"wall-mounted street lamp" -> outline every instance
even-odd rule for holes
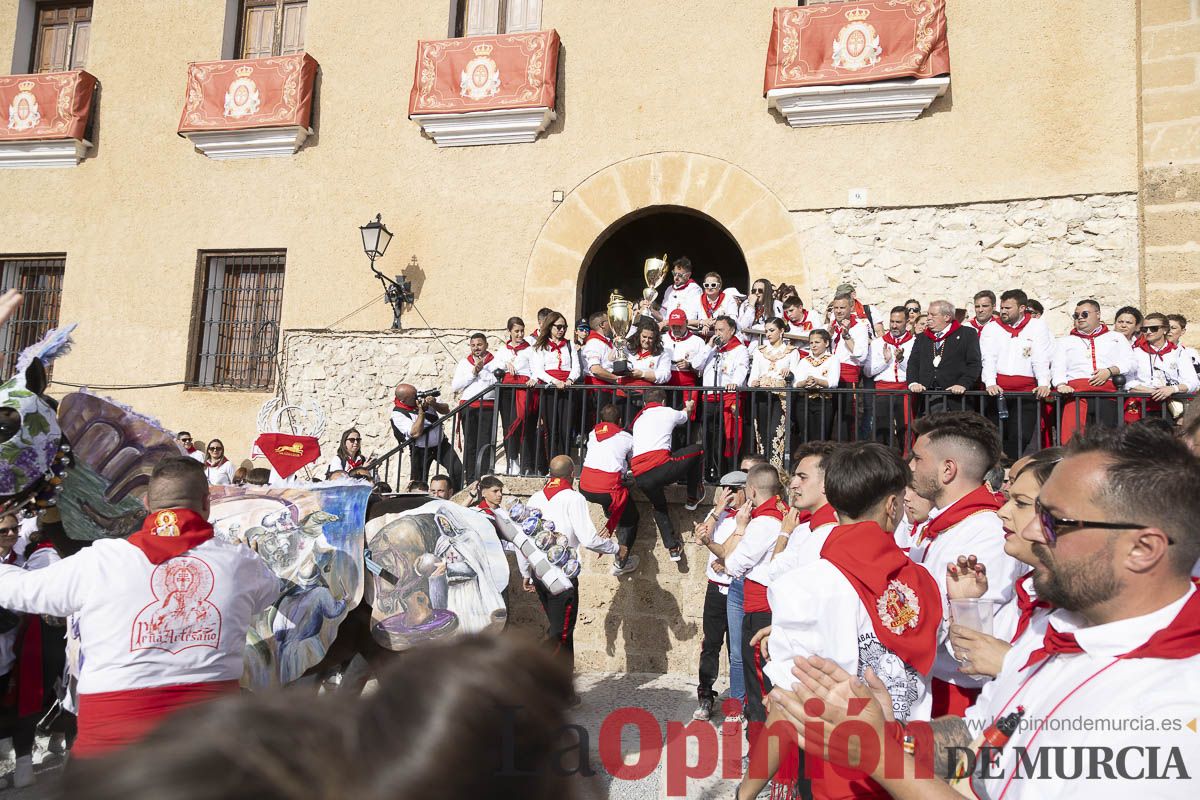
[[[393,311],[392,330],[400,330],[402,313],[406,304],[411,305],[414,300],[410,281],[402,275],[397,275],[394,280],[382,274],[375,266],[375,260],[383,256],[393,236],[381,219],[381,214],[377,214],[375,219],[360,228],[364,252],[370,260],[370,268],[383,285],[386,299]]]

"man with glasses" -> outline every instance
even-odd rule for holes
[[[183,449],[186,455],[199,462],[203,463],[205,459],[205,453],[194,446],[193,436],[187,431],[181,431],[176,434],[176,439]]]
[[[1183,350],[1168,340],[1168,321],[1165,315],[1157,312],[1146,315],[1142,330],[1146,338],[1134,348],[1136,371],[1135,379],[1126,386],[1129,391],[1151,396],[1149,401],[1131,398],[1127,404],[1126,421],[1135,420],[1148,415],[1161,416],[1163,412],[1162,402],[1177,394],[1183,392],[1195,392],[1200,386],[1195,367]]]
[[[1075,432],[1092,423],[1113,427],[1119,423],[1120,402],[1117,398],[1073,397],[1076,393],[1116,393],[1114,378],[1134,369],[1133,349],[1124,336],[1102,324],[1100,305],[1093,299],[1078,302],[1073,316],[1074,326],[1070,334],[1059,339],[1052,362],[1052,378],[1056,389],[1064,399],[1059,431],[1060,442],[1068,442]]]
[[[1002,293],[998,320],[984,327],[980,339],[982,362],[982,381],[989,396],[996,399],[988,403],[989,416],[1002,432],[1004,451],[1013,459],[1021,457],[1036,439],[1040,402],[1029,397],[1006,399],[1005,392],[1033,392],[1040,401],[1049,396],[1052,378],[1050,365],[1054,347],[1053,339],[1045,322],[1032,317],[1027,308],[1028,297],[1021,289],[1012,289]]]
[[[733,290],[724,290],[721,276],[715,272],[709,272],[703,278],[702,291],[690,305],[684,308],[688,315],[690,325],[698,326],[702,336],[706,339],[710,336],[716,320],[722,316],[736,317],[739,309],[741,295]]]
[[[982,371],[981,358],[978,337],[973,327],[961,325],[955,318],[955,306],[947,300],[937,300],[930,303],[928,312],[929,324],[923,334],[917,337],[912,350],[907,377],[910,391],[918,394],[928,391],[948,392],[952,395],[961,395],[978,384]],[[965,398],[939,395],[926,401],[926,412],[942,411],[953,406],[959,409],[966,408]]]
[[[975,412],[943,412],[916,419],[911,427],[915,437],[910,462],[913,491],[935,505],[926,522],[917,529],[909,554],[913,561],[925,565],[941,586],[945,608],[950,608],[946,594],[947,566],[956,562],[960,555],[971,554],[987,566],[988,588],[982,599],[994,600],[997,606],[1012,600],[1016,578],[1027,568],[1004,552],[1004,527],[996,512],[1002,504],[984,483],[985,474],[1000,460],[1000,445],[994,425]],[[944,630],[933,670],[934,715],[963,713],[978,694],[984,679],[963,673],[946,640]]]
[[[685,256],[676,259],[672,264],[672,284],[665,289],[659,311],[655,312],[655,317],[663,323],[662,327],[666,328],[666,316],[672,311],[679,309],[690,310],[692,306],[699,302],[699,298],[704,292],[692,279],[692,262]]]

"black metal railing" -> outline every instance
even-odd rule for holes
[[[1031,392],[1007,392],[994,398],[984,391],[916,393],[878,389],[840,388],[812,392],[788,387],[740,388],[659,386],[667,393],[667,404],[681,410],[689,399],[694,403],[687,423],[676,429],[673,447],[702,442],[705,450],[705,480],[712,483],[725,472],[735,469],[743,456],[760,452],[782,469],[790,469],[795,451],[806,441],[879,441],[906,452],[911,445],[910,423],[919,416],[939,410],[974,410],[996,422],[1004,452],[1011,458],[1045,447],[1064,443],[1074,431],[1090,424],[1125,425],[1137,418],[1158,418],[1171,422],[1194,396],[1179,394],[1159,403],[1146,394],[1127,392],[1084,392],[1040,398]],[[599,421],[600,408],[610,403],[618,406],[621,424],[628,429],[645,403],[646,386],[525,386],[502,384],[467,399],[436,422],[462,462],[464,483],[489,473],[545,477],[550,458],[564,454],[572,456],[579,466],[586,455],[587,436]],[[402,475],[402,457],[412,443],[406,440],[371,463],[385,482]],[[490,406],[472,409],[472,405],[490,393],[494,398]]]

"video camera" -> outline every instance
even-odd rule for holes
[[[441,393],[440,389],[435,388],[416,392],[416,398],[418,401],[426,398],[439,398]]]

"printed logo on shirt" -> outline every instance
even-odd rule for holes
[[[130,651],[156,649],[175,654],[191,647],[210,647],[217,650],[221,631],[221,615],[219,609],[208,600],[214,588],[215,580],[212,569],[202,560],[193,556],[180,556],[168,560],[157,566],[151,575],[151,590],[156,600],[144,607],[136,617],[132,626]]]
[[[860,635],[858,640],[859,662],[858,677],[864,678],[866,668],[870,667],[885,685],[892,699],[895,720],[905,723],[909,720],[920,695],[919,689],[922,680],[919,672],[882,644],[873,632]]]
[[[907,585],[893,578],[889,583],[883,595],[877,599],[876,609],[882,622],[889,630],[898,635],[903,633],[906,628],[915,628],[919,623],[920,607],[916,593]]]

